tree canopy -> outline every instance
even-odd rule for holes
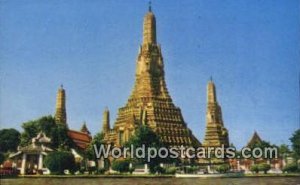
[[[104,134],[102,133],[97,133],[93,138],[86,151],[86,155],[88,159],[96,161],[97,160],[94,149],[94,145],[96,145],[98,147],[103,144],[105,144],[103,140],[104,136]]]
[[[295,156],[298,160],[300,157],[300,129],[299,129],[295,131],[293,135],[290,139],[290,140],[292,143],[292,148]]]
[[[281,144],[281,146],[280,144],[278,148],[279,152],[279,153],[281,157],[285,157],[291,153],[291,151],[288,146],[289,145],[283,144]]]
[[[24,146],[29,145],[31,142],[32,137],[36,137],[39,132],[44,132],[47,136],[51,138],[51,147],[55,148],[66,149],[70,148],[75,146],[72,140],[68,137],[67,133],[68,129],[64,125],[60,124],[56,124],[55,119],[51,116],[44,116],[35,120],[29,121],[22,124],[22,129],[23,127],[24,131],[21,135],[21,145]]]
[[[164,146],[162,142],[160,140],[156,133],[151,130],[152,129],[145,125],[141,125],[135,130],[135,134],[132,136],[131,137],[125,145],[126,147],[130,147],[131,145],[135,148],[142,147],[142,145],[145,145],[145,149],[152,147],[158,149]],[[159,165],[159,163],[164,162],[170,162],[170,159],[162,159],[157,156],[156,158],[152,158],[150,162],[147,161],[148,157],[148,152],[145,152],[145,158],[139,159],[135,159],[135,162],[142,164],[148,164],[151,172],[154,172],[155,167]]]
[[[71,152],[61,151],[56,151],[58,152],[53,152],[48,154],[45,159],[44,163],[46,167],[50,170],[51,174],[64,174],[64,170],[69,170],[72,174],[76,169],[75,160],[74,156]]]
[[[263,154],[263,158],[273,158],[277,157],[275,155],[275,153],[265,153],[268,152],[264,149],[271,147],[275,147],[279,148],[275,145],[273,145],[268,142],[263,140],[264,141],[259,142],[256,142],[250,145],[249,144],[249,149],[250,147],[253,151],[254,148],[258,148],[262,149]]]
[[[9,129],[4,129],[0,130],[0,152],[4,153],[9,152],[16,151],[18,146],[20,142],[20,132],[15,129],[11,128]]]
[[[112,163],[112,169],[121,173],[128,172],[129,172],[129,168],[130,170],[129,166],[130,162],[127,160],[121,159],[117,159],[119,160],[114,160]]]

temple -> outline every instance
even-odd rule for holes
[[[89,130],[88,129],[85,122],[84,122],[80,131],[74,130],[68,128],[66,112],[66,94],[65,90],[61,84],[61,87],[58,89],[56,101],[56,105],[55,120],[57,124],[61,124],[67,127],[68,129],[68,135],[73,141],[80,150],[85,150],[88,146],[90,143],[92,139],[92,137]]]
[[[150,5],[148,11],[144,17],[143,24],[143,40],[140,46],[136,61],[135,82],[131,93],[126,103],[123,107],[119,108],[116,120],[111,127],[110,113],[108,108],[106,107],[103,113],[102,122],[102,132],[104,135],[104,142],[121,148],[134,134],[137,128],[142,125],[146,125],[154,131],[160,139],[163,144],[170,147],[198,147],[203,146],[204,149],[220,147],[229,148],[229,142],[228,130],[224,126],[221,107],[218,102],[215,84],[211,77],[207,85],[206,129],[203,144],[196,138],[188,127],[182,115],[180,108],[175,105],[168,91],[165,79],[164,62],[160,45],[157,43],[156,24],[156,19]],[[70,150],[74,156],[77,164],[81,163],[82,167],[89,170],[97,166],[98,170],[105,167],[106,163],[110,166],[109,161],[102,159],[104,158],[89,161],[85,151],[90,145],[98,142],[92,142],[92,135],[84,121],[80,130],[74,130],[70,129],[67,121],[66,100],[66,92],[62,85],[57,92],[55,112],[55,126],[59,127],[66,128],[68,137],[73,141]],[[50,153],[59,150],[59,148],[50,148],[54,142],[42,132],[39,132],[36,137],[32,138],[32,142],[26,146],[18,147],[17,152],[8,156],[13,161],[13,165],[19,170],[21,174],[40,174],[51,172],[44,166],[44,159]],[[175,165],[179,165],[184,166],[183,171],[191,171],[186,168],[197,164],[202,167],[207,165],[207,173],[215,173],[217,165],[226,163],[230,165],[232,171],[243,171],[246,173],[251,173],[251,167],[255,164],[270,164],[275,174],[285,166],[285,159],[281,158],[246,158],[239,156],[232,158],[226,157],[218,158],[213,153],[211,157],[203,158],[198,158],[178,164],[160,164],[160,167]],[[269,143],[261,139],[256,130],[253,135],[245,147],[252,148],[255,146],[270,145]],[[148,172],[147,164],[141,164],[146,166],[143,172]],[[140,168],[134,172],[141,173]]]
[[[275,158],[266,158],[262,157],[260,158],[255,158],[257,159],[249,158],[238,158],[230,159],[229,162],[232,170],[243,171],[246,173],[251,173],[251,166],[259,164],[263,164],[267,163],[271,166],[271,170],[269,170],[269,173],[281,173],[284,166],[286,166],[286,162],[289,162],[287,158],[285,159],[281,157]],[[258,146],[263,144],[263,145],[267,146],[268,145],[266,141],[262,139],[261,138],[257,132],[255,131],[252,136],[244,147],[251,148],[256,145]]]
[[[221,108],[217,101],[216,88],[214,83],[212,79],[208,82],[207,89],[207,102],[206,123],[206,128],[205,137],[204,139],[203,146],[215,147],[219,147],[223,145],[225,146],[223,147],[228,147],[229,145],[228,132],[224,125],[223,121]]]
[[[133,135],[136,128],[141,124],[148,125],[160,138],[163,143],[169,146],[199,146],[200,142],[196,138],[188,127],[182,116],[180,108],[175,106],[168,92],[166,85],[165,79],[164,64],[160,46],[157,42],[156,33],[156,19],[150,7],[144,18],[143,31],[143,42],[140,46],[136,62],[135,83],[131,94],[125,106],[119,109],[116,121],[112,129],[110,128],[109,121],[109,113],[107,109],[104,113],[103,124],[103,131],[105,135],[105,140],[107,143],[111,143],[117,146],[121,146]]]

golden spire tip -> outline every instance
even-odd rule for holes
[[[148,4],[148,11],[151,12],[152,12],[151,3],[151,1],[149,1]]]

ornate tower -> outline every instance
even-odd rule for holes
[[[108,133],[110,130],[110,122],[109,111],[107,107],[106,107],[103,113],[103,119],[102,132],[104,133]]]
[[[221,107],[219,105],[217,101],[216,90],[214,82],[211,79],[208,84],[207,89],[207,102],[206,123],[206,130],[205,137],[203,145],[208,146],[215,147],[223,145],[226,147],[230,146],[229,145],[228,132],[223,123]]]
[[[157,42],[156,37],[156,20],[150,6],[149,9],[144,18],[143,31],[143,42],[139,49],[136,64],[135,84],[131,94],[125,106],[119,109],[117,118],[114,126],[111,132],[105,136],[106,140],[120,146],[131,137],[137,127],[142,124],[147,125],[155,132],[157,133],[163,143],[173,146],[185,145],[184,146],[200,145],[200,142],[195,138],[183,119],[180,108],[176,107],[173,103],[166,86],[163,59],[160,46]]]
[[[63,124],[67,126],[66,109],[65,100],[66,102],[65,90],[63,89],[63,85],[61,85],[61,86],[58,90],[56,102],[56,110],[55,117],[56,123],[61,124]]]

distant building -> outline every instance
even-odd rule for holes
[[[248,143],[247,146],[252,146],[258,143],[261,143],[262,141],[262,140],[256,131],[255,131]]]
[[[13,160],[13,163],[16,168],[20,170],[20,174],[35,174],[45,172],[49,172],[47,168],[44,167],[43,161],[45,157],[48,153],[57,150],[55,149],[49,148],[51,141],[45,134],[41,132],[34,138],[32,138],[32,143],[27,146],[18,148],[18,152],[10,155],[9,158]],[[61,124],[68,128],[68,129],[67,134],[73,141],[80,150],[84,151],[88,146],[92,140],[92,137],[85,123],[84,122],[80,131],[78,131],[69,129],[68,127],[66,113],[66,95],[65,90],[62,85],[58,91],[56,101],[56,105],[55,120],[57,124]],[[71,148],[71,152],[72,152],[77,162],[83,159],[78,153],[78,152]]]
[[[279,173],[283,172],[280,170],[285,166],[284,161],[281,157],[269,159],[263,158],[254,159],[252,158],[244,159],[241,157],[241,158],[230,159],[230,165],[233,170],[241,171],[245,171],[245,173],[251,173],[251,171],[250,170],[252,165],[264,163],[270,164],[271,168],[271,171],[274,173]],[[265,141],[263,141],[256,131],[255,131],[251,138],[247,144],[246,147],[249,147],[260,144]]]

